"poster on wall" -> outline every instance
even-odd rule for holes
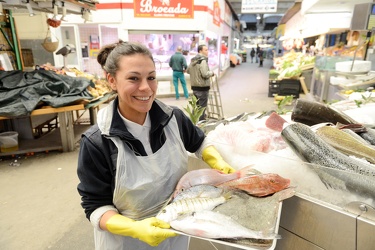
[[[242,0],[241,13],[269,13],[276,12],[277,10],[277,5],[278,1],[276,0]]]
[[[213,8],[213,23],[218,26],[220,27],[221,20],[220,13],[221,15],[221,10],[219,4],[218,0],[214,1]]]
[[[143,0],[141,1],[134,1],[134,17],[143,18],[149,18],[147,17],[154,18],[194,18],[194,0]]]

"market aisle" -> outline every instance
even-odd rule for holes
[[[268,88],[269,70],[272,65],[272,60],[266,59],[263,67],[258,67],[260,63],[250,63],[249,60],[247,62],[232,68],[228,68],[224,74],[219,79],[219,86],[224,115],[225,118],[231,117],[243,113],[268,111],[276,108],[273,98],[268,98]],[[179,100],[175,100],[174,96],[172,97],[163,97],[157,98],[168,104],[176,106],[182,109],[187,106],[188,102],[186,99],[182,98]]]
[[[263,64],[263,67],[259,67],[259,63],[252,63],[248,60],[244,63],[233,68],[229,68],[219,80],[220,90],[224,113],[224,117],[230,117],[245,112],[249,113],[252,112],[260,112],[275,109],[274,99],[268,97],[269,70],[272,65],[272,60],[266,59]]]
[[[1,203],[0,215],[2,219],[2,226],[0,230],[0,244],[4,250],[23,249],[26,245],[29,250],[52,249],[68,250],[72,249],[89,250],[93,249],[93,232],[91,224],[87,221],[80,205],[80,198],[76,190],[78,179],[76,173],[78,154],[78,145],[76,150],[68,153],[52,152],[48,154],[43,153],[28,157],[23,156],[17,159],[21,166],[10,166],[14,159],[0,160],[0,183],[2,183],[0,191]],[[266,59],[263,68],[258,68],[258,64],[244,63],[233,68],[229,68],[219,80],[219,84],[225,117],[230,117],[245,112],[254,112],[265,111],[275,108],[272,98],[268,98],[268,72],[272,62]],[[168,104],[182,108],[187,105],[187,100],[183,99],[178,101],[172,98],[159,98]],[[206,242],[193,241],[189,249],[214,249]],[[221,250],[222,246],[216,246]]]

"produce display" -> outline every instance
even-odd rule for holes
[[[73,75],[76,77],[82,77],[86,78],[90,80],[94,83],[94,86],[88,86],[87,88],[88,92],[95,98],[92,101],[97,99],[112,91],[108,83],[105,79],[101,79],[91,74],[84,72],[83,72],[76,68],[57,68],[51,64],[47,63],[40,66],[38,67],[41,69],[52,71],[53,71],[57,74],[68,75],[72,76]]]
[[[364,43],[360,45],[349,46],[345,46],[341,43],[334,46],[329,47],[325,48],[325,55],[330,56],[346,56],[353,57],[354,55],[358,58],[364,58],[365,51],[367,43]]]
[[[315,56],[306,55],[301,52],[296,52],[292,50],[281,57],[274,58],[274,69],[270,69],[270,74],[277,75],[277,79],[292,78],[298,78],[301,74],[303,70],[313,68],[315,64]]]

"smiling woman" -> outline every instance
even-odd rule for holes
[[[187,171],[188,151],[203,159],[208,165],[225,173],[231,173],[235,170],[225,162],[213,146],[206,139],[202,130],[193,124],[180,108],[169,106],[155,99],[157,88],[155,64],[151,52],[142,44],[122,41],[105,46],[100,50],[97,59],[104,71],[108,82],[113,90],[117,92],[117,98],[99,111],[97,124],[86,131],[82,137],[78,162],[78,176],[80,180],[78,188],[87,217],[95,227],[95,239],[96,249],[139,249],[150,250],[187,249],[189,238],[185,236],[178,236],[168,229],[170,224],[155,217],[157,213],[170,198],[179,180]]]

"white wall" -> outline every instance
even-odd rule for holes
[[[17,33],[19,39],[44,39],[46,36],[48,27],[46,21],[46,14],[44,13],[40,13],[32,17],[30,17],[28,13],[13,13],[13,15],[15,22]]]

